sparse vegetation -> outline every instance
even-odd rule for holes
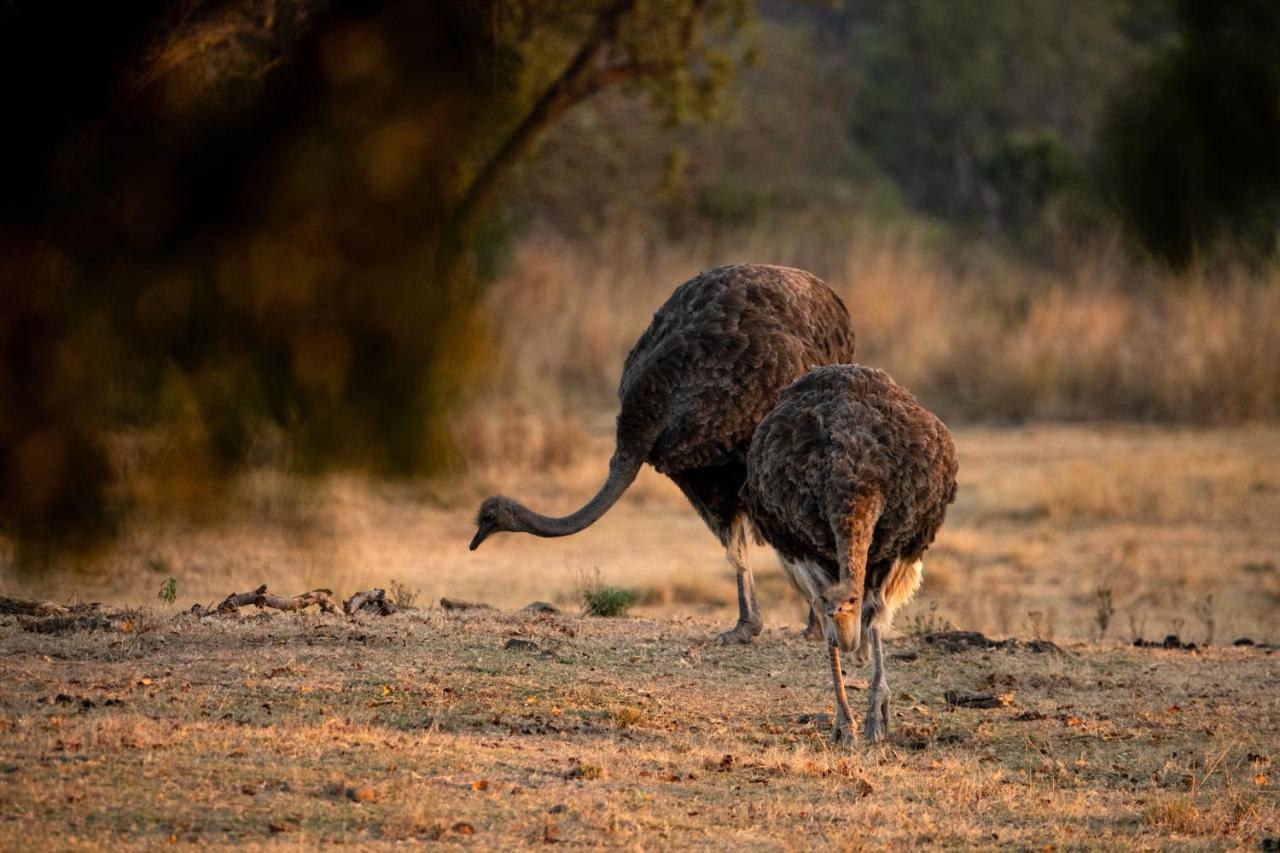
[[[621,616],[638,601],[639,596],[635,591],[603,583],[598,567],[580,573],[577,584],[580,598],[586,615],[604,617],[612,617]]]
[[[1203,645],[1212,645],[1216,631],[1216,623],[1213,593],[1207,593],[1195,604],[1195,613],[1203,628]]]
[[[629,233],[607,233],[594,246],[570,245],[547,238],[526,240],[516,248],[511,269],[489,292],[496,351],[490,367],[493,395],[476,402],[502,425],[515,424],[530,441],[502,437],[475,408],[459,415],[458,441],[464,458],[488,463],[555,464],[578,453],[583,424],[568,412],[610,410],[619,367],[638,334],[675,284],[715,263],[747,259],[797,265],[817,272],[842,295],[855,321],[859,360],[884,368],[945,419],[1070,418],[1158,420],[1193,423],[1235,423],[1280,417],[1280,363],[1271,356],[1280,349],[1280,272],[1254,278],[1243,272],[1212,278],[1189,273],[1177,279],[1126,260],[1113,248],[1083,253],[1076,267],[1054,273],[1000,263],[960,272],[920,234],[863,225],[827,242],[748,235],[715,243],[650,243]],[[1117,459],[1106,467],[1078,458],[1046,479],[1042,502],[1055,519],[1121,517],[1135,506],[1169,517],[1195,518],[1198,512],[1247,499],[1254,475],[1243,469],[1207,502],[1197,485],[1204,472],[1185,471],[1186,486],[1153,490],[1148,468],[1136,460]],[[1198,346],[1170,346],[1171,341],[1196,341]]]
[[[374,849],[433,840],[510,850],[543,840],[547,819],[561,842],[584,847],[783,847],[845,829],[855,808],[860,841],[872,848],[986,848],[993,840],[1018,849],[1039,849],[1073,839],[1108,848],[1160,848],[1188,843],[1253,849],[1277,831],[1277,790],[1270,777],[1279,712],[1269,693],[1274,661],[1265,650],[1217,647],[1196,653],[1100,644],[1047,657],[1023,644],[992,654],[899,637],[887,649],[904,660],[895,672],[897,729],[883,751],[832,750],[826,673],[803,661],[820,650],[794,632],[767,632],[747,651],[707,643],[724,613],[606,621],[567,613],[533,622],[522,612],[424,610],[353,622],[341,616],[287,613],[198,620],[184,613],[164,615],[142,639],[116,628],[49,635],[20,630],[15,616],[0,616],[0,676],[7,688],[0,714],[0,806],[9,836],[32,848],[286,843],[311,849],[340,841]],[[510,653],[493,640],[517,630],[558,654],[553,658]],[[997,693],[991,707],[944,709],[947,690]],[[850,689],[861,693],[865,671],[849,666]],[[1210,681],[1224,688],[1201,698]]]
[[[1115,611],[1112,596],[1112,590],[1108,587],[1097,587],[1094,592],[1095,602],[1095,620],[1098,630],[1098,636],[1100,640],[1105,636]]]
[[[398,580],[394,579],[389,583],[389,591],[394,604],[399,608],[407,608],[411,609],[416,607],[419,595],[418,590],[410,587]]]
[[[169,576],[161,585],[157,596],[159,600],[168,606],[174,605],[177,597],[177,589],[176,580],[173,576]]]
[[[583,598],[586,613],[593,616],[610,617],[623,615],[635,602],[637,598],[636,594],[631,590],[609,585],[594,587],[584,591]]]
[[[907,621],[909,628],[909,633],[914,636],[923,636],[954,628],[951,622],[939,616],[939,603],[935,600],[929,600],[927,605],[921,604],[913,608],[910,617]]]

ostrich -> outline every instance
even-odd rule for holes
[[[955,498],[957,465],[952,439],[944,425],[883,371],[858,365],[844,364],[816,368],[785,390],[777,407],[760,423],[749,450],[743,498],[755,529],[778,553],[784,568],[823,625],[836,697],[834,740],[852,741],[852,719],[841,671],[840,650],[857,650],[858,661],[873,660],[865,733],[869,743],[884,739],[889,725],[889,700],[881,633],[891,622],[894,611],[914,593],[922,578],[922,557],[944,520],[946,508]]]
[[[735,627],[719,636],[720,643],[748,642],[763,629],[746,550],[747,524],[740,498],[748,447],[758,423],[775,405],[783,389],[814,366],[850,361],[856,341],[848,313],[840,298],[816,276],[797,269],[763,265],[730,265],[706,271],[679,286],[656,314],[625,360],[620,384],[615,449],[604,486],[582,508],[565,517],[546,517],[505,496],[491,496],[481,504],[471,551],[496,531],[517,531],[549,538],[577,533],[595,522],[620,498],[646,462],[673,480],[721,543],[737,576],[739,618]]]

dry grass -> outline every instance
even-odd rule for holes
[[[492,331],[497,345],[488,390],[458,429],[464,459],[501,464],[539,464],[573,457],[584,419],[610,413],[621,364],[632,343],[677,283],[716,263],[750,260],[803,266],[822,275],[846,300],[859,335],[859,360],[885,368],[946,417],[987,421],[1015,418],[1132,419],[1222,424],[1280,417],[1280,272],[1259,278],[1234,273],[1168,278],[1109,253],[1084,259],[1071,274],[1052,275],[992,261],[968,271],[953,270],[914,233],[888,233],[868,227],[851,235],[844,245],[807,245],[803,240],[741,239],[730,245],[675,244],[658,248],[624,235],[606,235],[598,251],[566,246],[550,239],[530,240],[519,246],[512,269],[489,293]]]
[[[212,841],[297,844],[438,840],[505,848],[547,841],[630,847],[954,846],[1248,846],[1280,834],[1274,766],[1279,712],[1274,654],[1225,646],[1238,636],[1280,640],[1280,435],[1277,427],[955,426],[962,479],[959,500],[927,561],[923,593],[899,618],[891,672],[899,731],[888,749],[833,751],[815,714],[829,712],[825,669],[816,648],[798,639],[805,612],[767,549],[752,552],[767,630],[752,649],[708,645],[736,616],[733,576],[719,547],[670,482],[646,469],[614,510],[583,534],[553,541],[498,535],[470,555],[474,505],[488,492],[513,493],[546,513],[572,511],[599,487],[612,446],[613,389],[627,348],[675,283],[717,260],[752,258],[812,267],[845,293],[867,362],[884,366],[949,415],[1135,416],[1215,423],[1280,416],[1280,282],[1181,282],[1175,289],[1126,288],[1120,265],[1100,263],[1071,280],[1024,283],[1008,272],[990,282],[936,264],[915,240],[867,233],[836,253],[770,244],[651,250],[618,237],[601,259],[542,242],[522,246],[513,273],[492,292],[497,348],[488,386],[456,424],[467,469],[433,484],[392,484],[343,475],[312,483],[261,470],[241,480],[232,499],[198,521],[139,517],[86,573],[15,574],[5,558],[4,592],[155,606],[157,589],[172,575],[181,607],[266,583],[281,594],[328,586],[342,595],[397,579],[396,597],[481,599],[511,609],[540,598],[580,609],[583,573],[642,595],[632,617],[414,612],[361,622],[309,615],[198,621],[169,611],[137,620],[134,629],[41,637],[0,622],[0,815],[6,835],[45,849]],[[946,654],[912,636],[946,626],[1075,642],[1065,656],[1005,652]],[[992,712],[947,710],[944,689],[1014,691],[1014,705]],[[1129,648],[1131,636],[1218,643],[1195,653]],[[503,650],[510,635],[534,638],[543,654]]]
[[[168,616],[144,636],[93,632],[49,638],[0,622],[0,677],[7,684],[0,717],[0,814],[7,836],[36,849],[272,842],[311,848],[330,841],[375,846],[430,840],[506,849],[550,841],[593,846],[660,848],[916,847],[1251,847],[1280,832],[1277,789],[1257,768],[1276,759],[1275,656],[1260,650],[1219,649],[1206,654],[1089,645],[1046,654],[1027,650],[949,653],[921,640],[899,640],[890,647],[896,730],[886,748],[833,749],[828,741],[829,681],[821,649],[790,630],[767,632],[751,649],[709,645],[716,621],[428,611],[354,621],[306,614],[203,620]],[[1009,706],[991,710],[950,710],[941,697],[948,688],[1012,693]],[[505,637],[532,638],[542,651],[504,650]],[[850,673],[855,701],[866,684]]]
[[[959,427],[955,430],[961,466],[959,499],[926,562],[924,588],[898,622],[903,629],[930,621],[1001,635],[1039,631],[1062,639],[1098,636],[1098,588],[1109,589],[1113,611],[1107,636],[1161,638],[1173,632],[1191,641],[1280,638],[1280,429],[1262,427],[1202,429],[1143,427],[1038,426],[1022,428]],[[156,521],[134,525],[86,573],[26,577],[7,572],[2,586],[13,594],[152,605],[162,584],[173,575],[180,607],[213,602],[265,582],[281,594],[328,586],[342,595],[397,580],[427,604],[447,595],[515,607],[540,599],[580,609],[583,577],[639,593],[641,613],[713,615],[729,627],[735,614],[735,580],[719,546],[672,483],[646,468],[628,494],[600,522],[577,536],[545,541],[514,535],[495,536],[474,554],[467,550],[476,504],[491,490],[516,495],[544,512],[570,512],[595,492],[607,467],[611,443],[607,420],[581,444],[577,462],[543,470],[513,467],[456,483],[446,501],[435,487],[387,484],[340,476],[315,485],[262,474],[246,480],[227,514],[198,524]],[[751,555],[767,625],[799,625],[804,611],[769,549],[754,547]]]
[[[628,847],[954,846],[1249,847],[1280,834],[1275,733],[1280,721],[1274,651],[1225,645],[1243,633],[1260,642],[1280,638],[1280,433],[1275,429],[1058,428],[958,428],[962,483],[959,502],[927,562],[922,597],[900,616],[889,663],[897,732],[886,749],[833,750],[828,742],[829,686],[820,648],[799,638],[804,613],[767,550],[753,551],[767,629],[752,647],[718,648],[710,640],[734,619],[733,576],[718,546],[670,483],[646,470],[639,487],[586,533],[555,541],[501,535],[470,554],[471,504],[440,503],[434,490],[337,478],[311,489],[282,477],[253,477],[233,514],[201,525],[143,525],[128,531],[94,576],[6,577],[6,591],[148,603],[171,574],[182,606],[267,582],[281,592],[331,585],[341,594],[396,578],[428,604],[444,594],[518,607],[534,599],[561,599],[572,614],[425,611],[351,621],[312,613],[201,620],[159,608],[130,629],[39,636],[0,620],[0,814],[6,833],[38,849],[221,843],[378,846],[423,839],[507,849],[546,841]],[[579,462],[541,472],[498,472],[509,489],[567,509],[594,491],[610,450],[607,423],[584,444]],[[915,636],[948,624],[1000,634],[1053,636],[1066,654],[999,651],[949,654]],[[653,591],[637,615],[605,619],[578,615],[580,576],[598,565],[602,582]],[[1212,618],[1221,644],[1194,652],[1129,647],[1127,631],[1201,641]],[[941,695],[951,689],[1013,693],[1012,705],[991,711],[950,710]],[[1111,642],[1072,642],[1097,635],[1098,587],[1112,590]],[[1142,487],[1114,484],[1113,478],[1142,468]],[[538,649],[503,649],[512,635],[534,640]],[[848,669],[856,703],[866,672]]]

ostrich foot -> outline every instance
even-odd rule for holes
[[[762,632],[762,624],[758,621],[748,621],[740,620],[733,629],[719,634],[717,640],[720,645],[743,644],[752,642],[753,638]]]
[[[890,700],[887,685],[879,685],[873,691],[864,728],[864,737],[868,743],[881,743],[887,738],[889,730],[889,710]]]
[[[854,742],[854,737],[852,721],[838,706],[832,733],[832,742],[838,745],[851,746]]]

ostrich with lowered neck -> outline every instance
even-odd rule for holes
[[[746,477],[745,460],[755,428],[777,402],[782,390],[812,367],[852,360],[855,338],[848,312],[839,297],[818,278],[802,270],[766,265],[732,265],[709,270],[680,285],[656,314],[625,360],[619,391],[620,409],[616,425],[616,446],[603,487],[584,507],[565,517],[547,517],[503,495],[486,499],[479,509],[472,551],[496,531],[515,531],[546,537],[571,535],[593,524],[620,498],[646,462],[675,482],[724,547],[737,578],[739,615],[737,626],[720,636],[720,642],[748,642],[763,629],[746,551],[747,522],[739,493]]]
[[[755,529],[777,552],[790,579],[810,603],[827,639],[836,699],[834,739],[852,741],[852,718],[843,682],[839,652],[857,650],[859,660],[872,659],[868,714],[863,731],[871,743],[885,738],[889,723],[889,700],[881,633],[891,622],[894,611],[912,595],[922,580],[922,558],[935,536],[956,493],[957,465],[953,441],[945,426],[881,370],[848,364],[816,368],[784,391],[778,406],[761,422],[750,446],[743,497]]]

